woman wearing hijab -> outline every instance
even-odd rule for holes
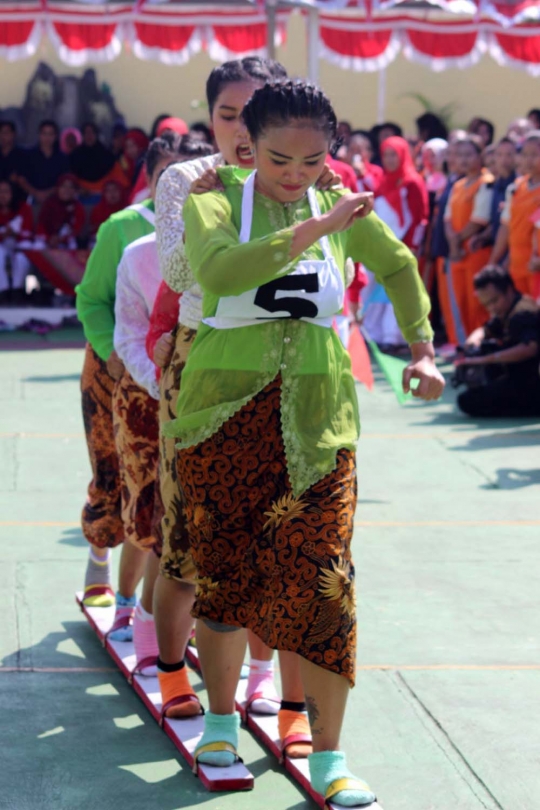
[[[392,136],[381,143],[381,156],[384,174],[376,193],[374,208],[379,217],[387,224],[398,238],[415,253],[419,248],[428,218],[428,197],[424,181],[415,168],[407,140],[398,136]],[[405,344],[390,301],[383,288],[369,272],[370,279],[366,292],[366,310],[364,318],[364,325],[371,338],[380,345],[389,349],[399,347]]]
[[[75,127],[69,127],[62,130],[60,137],[60,150],[66,155],[71,155],[75,148],[82,143],[82,135],[79,129]]]
[[[115,162],[115,158],[111,151],[99,140],[97,127],[92,123],[85,123],[82,128],[82,143],[74,149],[70,156],[71,170],[78,180],[81,189],[89,194],[99,194],[103,191],[104,180],[111,171]]]
[[[113,214],[123,209],[126,204],[126,196],[124,187],[115,180],[109,180],[105,183],[103,193],[99,201],[94,207],[90,216],[90,225],[91,237],[94,238],[100,225],[106,221]]]

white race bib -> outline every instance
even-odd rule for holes
[[[324,256],[323,260],[307,259],[299,262],[289,274],[236,296],[227,296],[220,298],[215,316],[203,319],[206,324],[220,329],[259,324],[264,321],[290,318],[307,321],[319,326],[332,327],[333,316],[343,308],[344,288],[342,276],[330,249],[329,241],[325,236],[320,242]],[[251,233],[255,179],[254,171],[245,183],[242,204],[242,221],[240,239],[243,243],[249,241]],[[313,216],[321,215],[315,192],[309,188],[308,197]]]

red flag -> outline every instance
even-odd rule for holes
[[[369,391],[373,390],[374,380],[370,357],[364,338],[358,326],[353,324],[350,330],[348,346],[348,350],[351,357],[353,375],[356,380],[364,384]]]

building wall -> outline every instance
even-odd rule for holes
[[[464,71],[453,69],[439,74],[399,57],[387,68],[385,76],[385,119],[398,121],[410,133],[414,133],[414,119],[424,110],[418,101],[407,97],[408,93],[420,93],[436,105],[455,103],[457,108],[454,118],[455,125],[463,125],[476,114],[494,121],[500,135],[510,119],[523,115],[532,107],[540,107],[540,80],[515,69],[499,67],[490,57],[484,58],[479,64]],[[109,84],[119,109],[126,115],[128,123],[148,128],[156,115],[165,112],[180,116],[189,121],[207,117],[205,108],[197,108],[197,102],[204,100],[204,85],[207,74],[214,65],[205,54],[198,54],[186,66],[174,67],[139,60],[124,50],[120,57],[112,63],[95,66],[99,81]],[[333,100],[339,117],[348,119],[357,127],[367,127],[376,122],[378,109],[379,74],[348,72],[321,60],[320,67],[320,83]],[[34,58],[12,63],[1,61],[0,107],[22,103],[27,84],[39,61],[45,61],[59,74],[82,74],[85,68],[69,68],[59,60],[50,42],[44,40]],[[279,50],[278,56],[292,75],[304,75],[306,68],[306,47],[303,23],[299,16],[293,15],[289,24],[287,44]]]

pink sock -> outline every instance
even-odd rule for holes
[[[133,623],[133,638],[137,663],[146,658],[156,658],[156,664],[145,667],[141,670],[141,674],[152,677],[157,675],[157,659],[159,655],[159,650],[157,640],[153,615],[147,612],[139,602],[135,611]]]
[[[262,661],[251,659],[246,694],[247,699],[257,694],[258,696],[251,704],[250,710],[255,713],[266,714],[278,714],[281,702],[274,685],[274,663],[272,659],[269,661]]]

